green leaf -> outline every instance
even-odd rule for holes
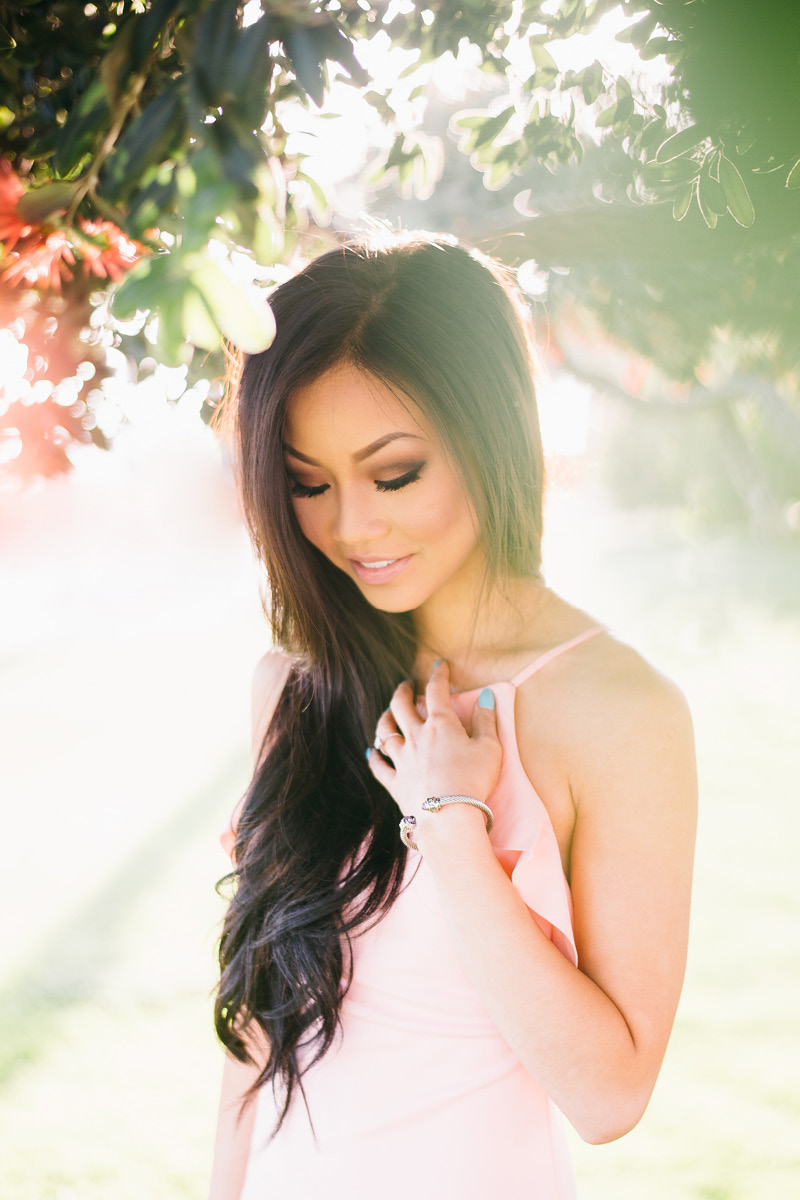
[[[156,340],[156,350],[158,359],[167,366],[178,366],[187,364],[192,358],[192,348],[186,343],[186,332],[184,326],[184,306],[189,285],[186,280],[180,279],[159,294],[157,307],[158,325]]]
[[[690,181],[696,177],[700,169],[700,164],[691,159],[683,158],[678,158],[665,163],[660,163],[653,161],[644,164],[641,170],[642,176],[646,183],[681,183]]]
[[[27,222],[37,224],[56,213],[64,211],[69,205],[75,193],[77,184],[73,182],[54,181],[31,189],[22,196],[17,206],[18,214]]]
[[[267,115],[269,104],[269,81],[271,68],[269,54],[270,39],[274,37],[269,14],[264,14],[261,18],[239,32],[234,48],[228,55],[224,65],[224,78],[221,90],[225,102],[235,105],[253,128],[261,128]]]
[[[201,293],[190,283],[183,292],[182,327],[193,344],[205,350],[212,351],[218,348],[223,337]]]
[[[515,107],[512,105],[484,122],[472,144],[472,149],[476,150],[494,140],[505,127],[515,111]]]
[[[753,225],[755,218],[755,211],[748,190],[738,169],[732,161],[726,156],[722,154],[719,164],[719,179],[725,194],[728,210],[737,222],[744,227],[749,227]]]
[[[175,171],[167,172],[168,178],[164,179],[158,176],[136,193],[135,200],[131,203],[125,224],[126,232],[135,237],[142,237],[147,230],[159,225],[164,214],[169,210],[175,199],[177,189]],[[192,219],[195,219],[196,201],[191,208]]]
[[[356,57],[353,41],[334,20],[324,24],[313,27],[313,32],[322,60],[334,61],[344,68],[352,81],[363,88],[371,83],[369,74]],[[420,66],[418,61],[413,67]]]
[[[663,141],[664,125],[663,119],[657,117],[652,119],[646,123],[642,130],[639,140],[640,144],[644,149],[649,150],[654,146],[658,145]]]
[[[136,20],[131,51],[131,69],[138,70],[165,31],[175,12],[182,4],[184,0],[152,0],[152,2]]]
[[[330,205],[324,190],[319,182],[311,176],[303,172],[297,171],[295,178],[307,184],[310,190],[316,212],[315,214],[318,221],[327,220],[330,214]]]
[[[632,25],[628,26],[616,35],[616,40],[623,43],[629,43],[639,48],[647,42],[656,27],[657,19],[654,15],[649,14]]]
[[[230,0],[211,0],[202,15],[197,26],[194,54],[190,68],[205,104],[212,108],[222,104],[229,94],[227,85],[238,38],[237,5]],[[248,81],[242,78],[234,88],[244,86]]]
[[[267,66],[271,27],[269,14],[265,13],[256,21],[239,32],[234,51],[228,58],[225,71],[227,89],[233,93],[242,87],[247,88],[254,84],[265,90],[267,82]]]
[[[92,151],[101,129],[107,122],[109,110],[105,90],[101,82],[98,78],[89,87],[72,110],[66,124],[60,134],[53,159],[53,171],[60,177],[68,175],[86,154]]]
[[[109,159],[102,189],[113,199],[135,191],[146,168],[165,161],[185,135],[185,118],[182,93],[173,85],[151,102],[128,128],[115,152]]]
[[[259,353],[270,345],[275,333],[274,319],[266,300],[254,294],[254,289],[244,286],[230,277],[216,261],[199,254],[186,260],[190,281],[201,294],[220,330],[234,345],[248,353]]]
[[[719,181],[712,176],[709,171],[704,169],[699,178],[698,184],[699,194],[706,209],[720,215],[724,214],[727,209],[727,202],[726,195]]]
[[[687,183],[680,187],[675,197],[673,204],[673,216],[676,221],[682,221],[689,211],[694,193],[694,185]]]
[[[552,74],[553,79],[559,74],[559,69],[555,61],[545,45],[531,38],[530,44],[530,48],[533,61],[537,71],[543,71]]]
[[[127,20],[114,36],[110,47],[100,62],[99,75],[106,89],[111,107],[116,106],[119,102],[123,84],[129,73],[131,64],[131,56],[136,25],[136,18]]]
[[[791,169],[786,181],[786,187],[792,189],[796,189],[800,188],[800,160],[797,161]]]
[[[280,222],[270,210],[259,210],[253,229],[250,247],[256,260],[260,265],[269,266],[281,260],[286,246],[286,238],[284,223]]]
[[[667,54],[673,51],[677,48],[678,44],[674,39],[663,37],[657,37],[649,40],[640,50],[640,57],[645,60],[650,60],[662,54]]]
[[[693,124],[684,129],[667,137],[658,148],[654,159],[660,163],[671,161],[693,148],[705,139],[705,134],[700,125]]]
[[[463,129],[470,130],[480,129],[487,119],[487,114],[484,110],[479,112],[472,112],[454,117],[451,122],[452,126]]]
[[[110,310],[113,317],[122,321],[130,320],[137,311],[148,311],[156,304],[159,283],[163,284],[167,281],[168,255],[160,255],[154,258],[141,261],[112,292]]]
[[[599,61],[595,61],[583,71],[582,89],[584,100],[587,105],[592,105],[605,90],[603,68]]]
[[[713,209],[709,207],[704,198],[702,191],[698,187],[698,204],[700,211],[707,226],[712,229],[716,227],[718,219],[718,215]]]
[[[323,60],[316,40],[309,29],[301,28],[293,28],[283,39],[286,52],[298,82],[319,108],[323,105],[325,88],[321,65]]]
[[[496,159],[484,174],[483,178],[484,186],[489,190],[499,190],[512,178],[513,172],[513,166],[506,159],[501,156]]]
[[[606,128],[611,126],[616,122],[617,107],[616,103],[605,109],[595,118],[595,124],[597,128]]]
[[[236,184],[243,194],[249,194],[251,199],[256,199],[258,192],[255,177],[260,168],[266,164],[266,154],[264,146],[258,135],[238,121],[227,111],[225,116],[221,117],[209,128],[210,140],[218,156],[218,177]]]

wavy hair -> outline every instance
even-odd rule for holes
[[[221,975],[215,1006],[216,1033],[236,1059],[253,1063],[252,1034],[266,1034],[269,1052],[251,1092],[269,1083],[280,1098],[277,1132],[306,1070],[329,1050],[339,1026],[341,1003],[352,976],[351,936],[382,917],[401,889],[407,851],[399,841],[397,805],[367,769],[364,752],[398,682],[413,675],[417,644],[412,613],[385,613],[371,606],[353,582],[303,537],[294,513],[282,450],[285,413],[293,392],[344,361],[378,379],[421,410],[460,469],[476,511],[489,577],[537,575],[540,567],[542,464],[530,353],[521,300],[505,268],[452,239],[415,234],[357,243],[326,253],[274,291],[270,299],[278,331],[269,349],[244,360],[230,419],[243,512],[267,579],[266,607],[276,645],[284,650],[292,664],[244,800],[236,834],[231,898],[219,945]]]

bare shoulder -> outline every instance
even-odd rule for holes
[[[666,721],[675,726],[691,725],[688,703],[683,693],[676,683],[666,676],[632,647],[605,633],[595,639],[595,654],[587,655],[579,678],[578,697],[596,713],[593,726],[607,734],[609,724],[619,724],[649,727]]]
[[[574,800],[603,791],[597,785],[598,778],[621,780],[622,775],[644,781],[654,771],[676,776],[692,776],[695,770],[693,729],[688,703],[681,689],[633,648],[604,633],[585,646],[586,653],[575,662],[572,677],[563,681],[565,698],[569,696],[570,720],[570,779]]]
[[[554,824],[561,822],[564,842],[571,822],[585,803],[613,803],[620,795],[623,777],[630,792],[640,791],[639,785],[660,772],[661,777],[691,779],[694,771],[694,742],[689,707],[680,688],[631,647],[604,631],[561,654],[519,686],[517,697],[517,731],[522,762],[535,783],[546,791]]]
[[[291,658],[280,649],[273,649],[262,656],[256,665],[253,675],[251,694],[251,724],[253,753],[255,757],[260,750],[291,668]]]

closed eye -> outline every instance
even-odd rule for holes
[[[425,463],[418,463],[401,475],[391,479],[374,481],[377,490],[386,492],[400,490],[418,480]],[[314,486],[304,484],[292,478],[290,488],[292,495],[301,498],[311,498],[321,495],[328,489],[329,485],[325,484]]]
[[[294,479],[291,483],[291,491],[292,495],[302,498],[310,498],[320,495],[326,491],[329,485],[325,484],[317,486],[311,486],[305,485]]]
[[[375,480],[376,487],[380,491],[394,491],[399,490],[418,480],[420,476],[421,471],[425,464],[419,463],[414,465],[411,469],[402,475],[388,480]]]

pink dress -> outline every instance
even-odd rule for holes
[[[383,921],[354,940],[354,980],[342,1003],[342,1035],[324,1058],[303,1076],[314,1132],[300,1096],[296,1097],[280,1133],[269,1143],[276,1115],[271,1090],[264,1088],[259,1097],[242,1200],[407,1200],[410,1194],[421,1200],[570,1200],[577,1195],[560,1112],[516,1058],[487,1013],[453,946],[434,882],[422,856],[409,853],[405,886]],[[596,626],[539,657],[511,681],[492,684],[503,751],[502,773],[489,802],[496,818],[491,838],[495,853],[544,932],[573,964],[578,964],[572,929],[571,897],[552,824],[521,763],[516,739],[514,710],[516,686],[559,655],[602,630]],[[459,717],[468,725],[479,688],[451,697]],[[233,833],[228,829],[221,840],[231,850]]]

